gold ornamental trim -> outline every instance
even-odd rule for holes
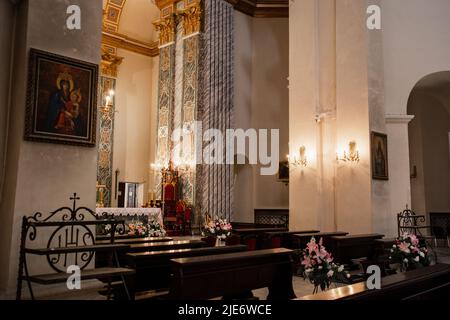
[[[175,29],[176,25],[175,20],[175,16],[172,15],[165,18],[162,18],[152,23],[155,27],[156,31],[160,32],[159,33],[159,45],[161,46],[166,45],[175,41]]]
[[[196,2],[181,10],[178,13],[182,20],[184,32],[183,35],[186,36],[192,35],[200,32],[201,28],[201,23],[202,13],[201,2]]]
[[[117,77],[118,73],[118,68],[119,66],[122,62],[124,58],[110,53],[104,50],[102,53],[101,68],[101,74],[104,76]]]

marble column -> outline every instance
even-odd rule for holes
[[[200,93],[200,110],[202,118],[203,131],[210,129],[217,129],[224,133],[228,129],[234,127],[233,80],[233,37],[234,32],[233,28],[234,10],[231,4],[223,0],[204,0],[205,21],[202,45],[200,52],[201,60],[199,75],[201,84]],[[203,215],[207,213],[213,217],[221,217],[233,220],[233,169],[231,164],[203,164],[200,169],[199,179],[197,179],[197,213]],[[225,161],[225,148],[223,152]],[[207,142],[204,147],[210,142]]]
[[[163,166],[167,166],[171,160],[171,156],[172,144],[171,137],[173,129],[175,89],[175,36],[176,24],[173,9],[169,10],[161,10],[161,19],[153,23],[159,32],[160,44],[159,76],[158,91],[157,138],[156,145],[156,164]],[[157,171],[155,178],[157,199],[161,199],[161,174]]]

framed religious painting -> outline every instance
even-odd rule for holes
[[[388,155],[387,136],[388,135],[376,132],[371,132],[371,153],[372,175],[372,179],[383,180],[389,180],[388,161]]]
[[[279,164],[278,177],[278,181],[283,182],[287,184],[289,181],[289,162],[287,161],[281,161]]]
[[[25,134],[26,140],[94,147],[96,143],[97,90],[98,86],[98,65],[34,49],[30,49],[27,95]]]

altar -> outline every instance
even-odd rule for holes
[[[124,218],[127,220],[139,219],[140,221],[143,217],[147,217],[146,219],[147,221],[156,220],[160,223],[161,227],[163,224],[163,220],[162,213],[160,208],[96,208],[96,213],[98,217],[107,216],[109,217],[112,216]]]

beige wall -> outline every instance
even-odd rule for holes
[[[433,7],[423,0],[371,1],[298,0],[290,4],[290,149],[294,153],[301,144],[311,150],[311,166],[299,172],[291,172],[290,196],[291,222],[300,227],[318,227],[329,226],[333,218],[329,211],[334,211],[335,227],[352,232],[379,232],[391,236],[396,234],[396,213],[404,209],[411,201],[408,138],[408,124],[413,117],[406,114],[407,100],[414,86],[422,77],[433,72],[449,70],[450,45],[445,40],[450,14],[450,3],[443,0],[433,1]],[[386,181],[371,180],[370,135],[371,130],[388,133],[390,180]],[[334,183],[323,170],[327,168],[326,155],[329,149],[323,139],[330,144],[334,135],[337,150],[345,148],[350,139],[357,141],[362,161],[356,166],[337,164]],[[325,114],[325,133],[314,124],[313,116],[328,109],[324,103],[334,93],[329,85],[333,78],[332,62],[334,51],[336,55],[336,115]],[[369,4],[380,4],[382,8],[382,31],[370,31],[365,27],[366,9]],[[329,39],[333,23],[336,27],[336,50],[325,50],[331,43]],[[324,196],[335,189],[333,207],[331,195]],[[329,204],[324,207],[322,198]],[[335,187],[327,188],[333,182]]]
[[[337,150],[348,150],[348,145],[351,140],[356,141],[361,159],[358,164],[338,164],[336,176],[336,204],[337,228],[352,233],[366,233],[372,231],[370,147],[369,137],[370,125],[369,120],[368,55],[367,36],[365,6],[364,1],[336,1],[336,44],[337,76],[336,80],[337,110]]]
[[[156,106],[154,101],[157,91],[153,77],[156,76],[154,71],[159,66],[153,62],[153,58],[148,57],[131,52],[119,49],[117,54],[124,58],[119,70],[116,87],[116,110],[114,127],[113,172],[114,177],[114,170],[119,170],[119,181],[124,182],[145,183],[144,193],[146,202],[149,178],[150,164],[153,160],[151,158],[151,147],[156,140],[155,135],[154,125],[152,125],[152,113],[156,112]],[[112,206],[117,206],[116,200],[113,199]]]
[[[417,167],[417,177],[411,180],[411,185],[412,207],[418,214],[426,214],[430,212],[450,212],[450,165],[449,140],[448,133],[450,130],[450,124],[449,105],[448,100],[444,100],[445,106],[440,100],[435,97],[433,93],[426,89],[416,89],[411,96],[408,108],[409,113],[415,115],[415,119],[411,122],[409,131],[410,153],[410,164]]]
[[[429,1],[417,0],[382,0],[382,28],[384,69],[385,79],[384,83],[385,91],[385,107],[388,118],[387,132],[389,136],[390,193],[391,211],[395,219],[395,213],[404,209],[406,204],[411,205],[411,197],[408,140],[408,122],[412,119],[407,117],[399,117],[407,114],[407,102],[413,88],[422,77],[435,72],[450,70],[450,44],[447,40],[448,21],[450,20],[450,2],[446,0],[433,0],[431,6]]]
[[[7,129],[8,121],[8,109],[10,93],[10,86],[12,45],[12,41],[14,29],[15,15],[14,7],[10,1],[2,1],[0,4],[0,21],[2,21],[2,27],[0,30],[0,69],[1,67],[0,76],[0,200],[1,202],[3,185],[6,148]]]
[[[307,148],[308,166],[302,169],[296,168],[291,169],[290,198],[290,229],[317,228],[324,231],[339,229],[354,233],[364,233],[373,231],[369,138],[371,122],[369,111],[373,110],[372,119],[380,112],[378,103],[369,103],[369,78],[370,74],[368,38],[365,22],[365,9],[364,2],[324,0],[304,0],[290,3],[290,72],[289,77],[290,99],[289,103],[290,141],[290,153],[295,154],[302,145]],[[356,141],[360,156],[360,162],[356,164],[336,162],[336,151],[342,154],[352,140]],[[316,121],[316,117],[320,117],[320,121]]]
[[[41,143],[24,142],[23,138],[27,64],[28,51],[30,47],[44,50],[98,64],[100,60],[100,50],[102,6],[101,2],[86,0],[78,0],[82,13],[82,31],[70,31],[65,29],[67,3],[61,0],[30,0],[21,2],[18,22],[19,29],[17,33],[13,83],[14,87],[11,107],[10,130],[8,140],[7,173],[5,180],[8,186],[1,203],[1,233],[2,237],[0,254],[2,258],[0,287],[8,293],[14,292],[17,270],[21,217],[39,211],[46,212],[67,204],[72,193],[77,192],[81,198],[80,205],[95,208],[95,192],[97,152],[95,148],[87,148]],[[42,19],[51,15],[53,19]]]
[[[252,18],[239,12],[235,12],[235,90],[234,94],[235,108],[235,128],[280,129],[280,157],[284,158],[288,151],[289,132],[288,109],[288,90],[287,86],[288,66],[288,19],[276,19]],[[253,222],[254,216],[252,211],[256,208],[287,208],[289,203],[288,187],[284,184],[277,181],[277,176],[261,176],[258,165],[237,165],[235,169],[234,212],[234,221]]]

